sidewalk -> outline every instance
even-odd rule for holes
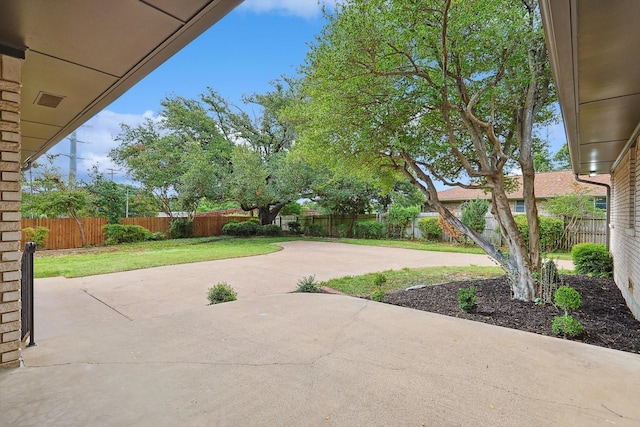
[[[635,426],[640,425],[640,356],[343,296],[290,293],[300,277],[315,273],[318,279],[417,265],[480,265],[483,257],[311,242],[289,242],[281,252],[259,257],[218,261],[69,280],[60,278],[36,281],[36,346],[23,350],[25,368],[0,371],[0,425],[23,426],[61,425],[222,426],[384,426],[503,426],[602,425]],[[239,291],[239,301],[207,307],[206,288],[223,279]]]

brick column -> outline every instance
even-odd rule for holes
[[[20,202],[21,198],[20,179],[21,152],[20,141],[20,96],[22,59],[0,54],[0,368],[20,366],[20,278],[20,251],[21,225]]]

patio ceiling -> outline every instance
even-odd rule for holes
[[[22,133],[22,160],[26,163],[34,160],[117,98],[170,57],[240,4],[243,0],[59,0],[53,1],[31,0],[4,0],[0,17],[0,52],[17,56],[24,54],[21,121]]]
[[[608,173],[615,169],[619,158],[637,138],[640,119],[640,58],[638,44],[640,37],[640,0],[539,0],[541,8],[551,63],[560,103],[574,172],[579,174]]]

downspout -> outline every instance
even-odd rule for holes
[[[607,194],[606,217],[606,249],[608,253],[610,246],[610,215],[611,193],[611,186],[608,184],[592,181],[581,179],[578,174],[575,174],[575,179],[577,182],[589,184],[606,187]]]

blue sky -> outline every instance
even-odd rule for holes
[[[107,156],[108,151],[118,144],[112,138],[120,132],[120,122],[132,125],[140,123],[147,117],[156,118],[160,107],[160,101],[168,95],[174,94],[194,99],[211,87],[234,104],[241,104],[242,94],[262,93],[270,89],[269,82],[283,75],[294,75],[304,60],[309,45],[325,23],[317,0],[247,0],[212,27],[77,130],[77,139],[88,143],[78,143],[78,179],[85,179],[87,172],[94,164],[98,164],[100,170],[110,176],[110,168],[119,169],[110,162]],[[65,138],[49,152],[68,154],[70,142]],[[56,161],[64,175],[68,175],[69,157],[60,156]],[[114,172],[114,180],[125,181],[124,171]]]
[[[241,5],[132,88],[125,94],[77,130],[77,140],[87,142],[78,144],[78,157],[77,170],[79,179],[86,179],[87,172],[95,163],[106,176],[120,168],[111,163],[107,156],[109,150],[118,144],[112,138],[119,133],[121,123],[136,125],[148,117],[156,119],[160,106],[160,101],[168,95],[174,94],[193,99],[211,87],[231,102],[240,105],[242,94],[262,93],[270,89],[269,82],[283,75],[294,75],[297,69],[304,61],[308,47],[325,23],[317,0],[246,0]],[[553,144],[552,150],[556,151],[564,141],[562,123],[549,128],[549,137]],[[65,139],[49,152],[69,154],[69,141]],[[64,176],[68,174],[69,158],[61,156],[56,160]],[[114,180],[126,181],[125,172],[121,170],[114,172]],[[336,0],[324,0],[329,4],[334,4]]]

